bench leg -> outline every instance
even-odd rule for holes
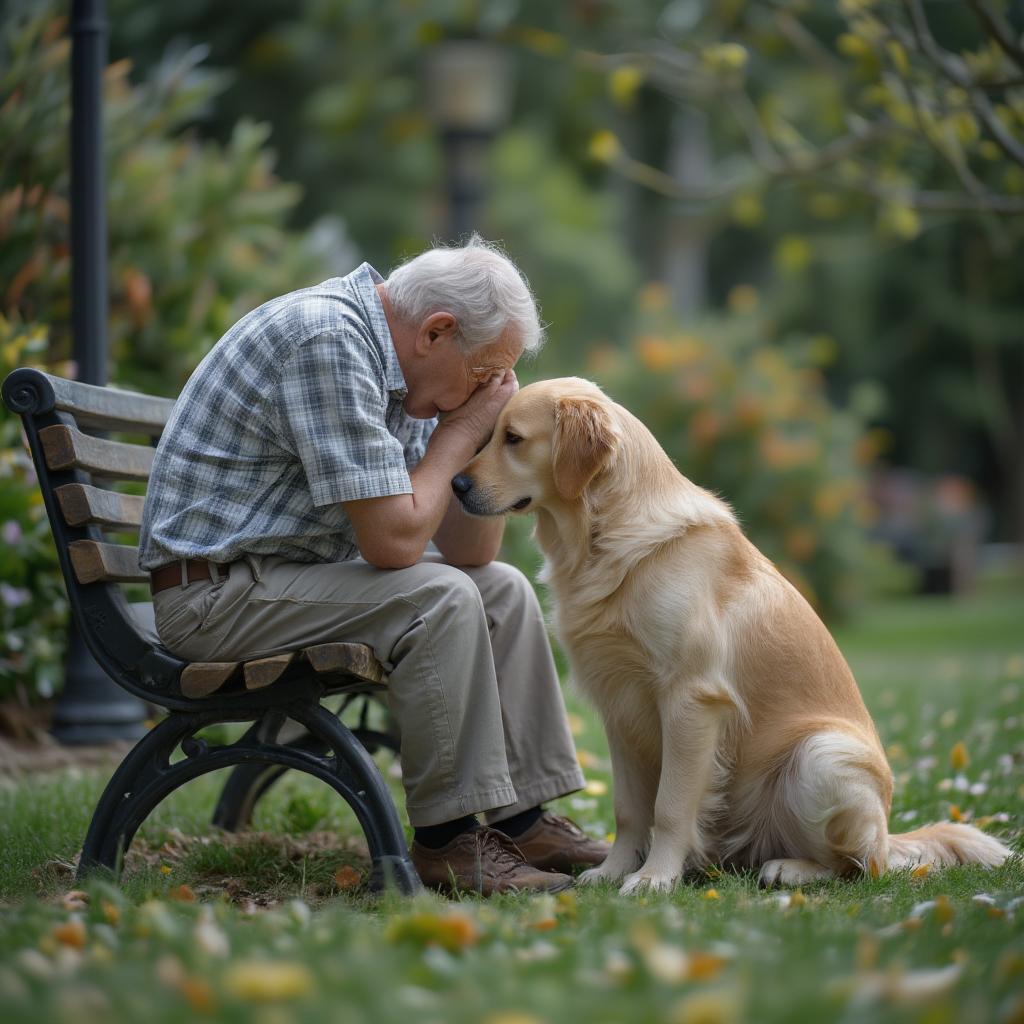
[[[286,771],[285,767],[248,764],[242,764],[233,769],[219,797],[212,819],[214,826],[233,832],[241,831],[249,826],[257,803],[271,787]],[[367,711],[370,697],[365,697],[359,724],[351,729],[352,733],[371,754],[382,748],[398,753],[398,740],[394,735],[369,729],[367,722]],[[303,728],[293,729],[291,738],[280,740],[288,745],[322,754],[327,748]],[[348,697],[336,713],[339,719],[352,701]]]
[[[374,763],[356,737],[326,709],[314,701],[301,701],[267,712],[234,744],[213,747],[194,735],[202,728],[228,720],[222,712],[175,712],[149,732],[126,757],[104,790],[89,828],[79,864],[79,878],[99,866],[119,873],[126,849],[145,818],[169,794],[200,775],[236,765],[302,770],[333,787],[351,805],[365,834],[373,862],[370,887],[394,886],[404,893],[416,892],[421,885],[407,854],[404,833],[388,789]],[[276,742],[276,737],[286,717],[297,721],[317,743],[318,752]],[[187,757],[172,764],[170,758],[180,745]]]

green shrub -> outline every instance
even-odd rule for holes
[[[824,616],[847,613],[889,566],[884,553],[866,538],[872,512],[865,496],[864,470],[875,454],[876,438],[852,412],[837,408],[828,397],[821,368],[833,355],[834,343],[824,336],[772,339],[769,322],[756,314],[757,294],[749,287],[734,293],[732,315],[709,318],[685,331],[669,312],[664,287],[652,284],[643,292],[637,331],[630,346],[596,348],[590,353],[586,372],[647,424],[685,475],[721,496],[735,509],[747,534]]]
[[[20,421],[12,416],[0,417],[0,696],[14,695],[25,704],[32,696],[50,696],[61,678],[61,662],[68,609],[67,600],[43,503],[29,453],[23,444]],[[0,376],[5,376],[14,368],[35,362],[45,352],[48,340],[44,327],[17,327],[0,315]]]
[[[110,266],[110,378],[117,383],[174,396],[202,357],[232,323],[267,298],[326,276],[309,244],[284,228],[287,215],[299,198],[297,189],[274,178],[265,126],[241,122],[225,145],[199,141],[185,126],[196,121],[224,82],[200,67],[197,51],[169,55],[142,83],[132,83],[126,62],[110,65],[105,76],[105,126]],[[0,26],[0,223],[0,365],[4,375],[18,365],[40,365],[71,376],[69,217],[69,40],[56,3],[13,5]],[[15,417],[0,413],[0,629],[0,696],[48,694],[61,677],[66,600],[38,490]]]
[[[203,355],[238,318],[271,296],[315,281],[320,270],[315,254],[303,238],[284,229],[287,216],[300,197],[298,188],[273,177],[267,126],[240,121],[225,146],[200,140],[186,126],[199,120],[225,80],[200,66],[201,51],[172,51],[142,83],[131,82],[128,62],[113,63],[105,72],[105,132],[111,304],[109,328],[112,379],[174,396]],[[69,42],[64,18],[54,16],[55,5],[34,5],[4,21],[0,51],[0,147],[0,279],[8,283],[1,299],[7,317],[50,325],[48,359],[67,358],[70,351],[69,164]]]

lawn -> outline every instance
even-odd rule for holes
[[[814,885],[796,894],[759,891],[752,876],[714,875],[693,880],[669,897],[620,898],[613,888],[491,900],[375,899],[361,892],[362,848],[353,819],[323,785],[299,777],[283,779],[259,809],[253,833],[227,839],[207,826],[221,778],[202,779],[164,805],[144,826],[122,887],[96,881],[77,894],[67,871],[106,776],[92,769],[8,783],[0,791],[0,1001],[5,1021],[215,1020],[478,1023],[505,1024],[632,1022],[825,1021],[1024,1022],[1024,866],[1019,858],[995,873],[965,868]],[[1024,850],[1024,586],[1008,580],[966,600],[918,599],[881,604],[837,634],[878,724],[897,777],[893,832],[943,817],[972,820]],[[591,784],[559,807],[598,835],[613,828],[607,756],[601,731],[587,709],[570,699],[581,759]]]

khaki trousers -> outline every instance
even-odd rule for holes
[[[389,674],[387,701],[401,734],[401,762],[408,817],[413,827],[433,825],[481,811],[492,822],[581,788],[583,784],[541,611],[529,581],[515,568],[500,562],[477,568],[457,569],[428,554],[422,562],[402,570],[380,570],[359,559],[337,563],[294,563],[277,557],[250,556],[231,565],[227,578],[170,588],[154,596],[155,619],[159,638],[172,653],[191,661],[244,661],[323,642],[357,642],[369,645]]]

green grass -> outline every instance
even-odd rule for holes
[[[797,898],[759,891],[751,875],[691,879],[669,897],[620,898],[612,887],[547,898],[377,900],[338,885],[334,873],[345,865],[365,868],[354,818],[325,786],[295,775],[281,780],[258,810],[255,832],[227,842],[207,826],[222,778],[201,779],[166,803],[144,826],[122,887],[94,881],[78,909],[64,906],[71,883],[64,865],[79,847],[105,773],[84,770],[22,781],[0,790],[0,1000],[5,1021],[98,1020],[319,1020],[521,1024],[531,1022],[918,1021],[937,1024],[1024,1018],[1024,866],[1019,858],[994,873],[962,867],[913,879],[908,873],[810,886]],[[1024,764],[1024,590],[1018,583],[961,600],[917,599],[879,605],[836,635],[857,675],[898,777],[892,831],[955,815],[979,822],[1021,850]],[[595,718],[570,697],[577,741],[593,791],[562,800],[559,807],[599,835],[613,828],[606,747]],[[962,742],[971,763],[954,771],[949,755]]]

